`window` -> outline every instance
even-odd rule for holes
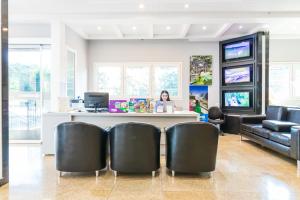
[[[68,49],[67,52],[67,96],[71,98],[74,98],[75,96],[75,74],[76,56],[76,52],[74,50]]]
[[[96,87],[97,91],[105,92],[109,92],[111,96],[113,96],[117,97],[122,96],[122,65],[118,64],[99,64],[101,65],[97,65],[96,78]]]
[[[271,63],[270,65],[269,80],[269,92],[270,96],[269,98],[270,104],[283,105],[295,106],[299,106],[300,104],[300,63],[293,63],[289,62],[287,63],[284,62],[280,63]]]
[[[181,98],[181,63],[117,63],[113,64],[101,63],[96,63],[94,67],[94,90],[102,92],[109,92],[111,98],[119,98],[142,97],[150,97],[155,98],[159,97],[161,90],[168,90],[172,98],[175,99]]]
[[[178,83],[180,82],[179,78],[181,73],[178,64],[155,64],[153,68],[154,72],[152,73],[156,76],[154,76],[154,93],[156,97],[160,96],[160,92],[163,90],[167,90],[169,92],[170,96],[179,96],[179,85]]]
[[[128,97],[147,97],[151,96],[150,93],[150,67],[149,65],[135,64],[128,64],[130,65],[126,65],[125,80],[125,96]]]

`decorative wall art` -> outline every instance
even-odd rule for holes
[[[212,85],[212,56],[210,55],[200,55],[196,56],[191,56],[190,59],[190,84],[193,85]]]

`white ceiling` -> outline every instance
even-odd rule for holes
[[[85,39],[188,39],[191,41],[217,41],[246,34],[250,34],[260,30],[269,30],[272,38],[300,38],[300,0],[187,0],[82,0],[9,0],[9,19],[11,24],[30,23],[50,23],[54,21],[61,21],[70,27]],[[144,8],[139,8],[142,3]]]

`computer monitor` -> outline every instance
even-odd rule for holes
[[[91,112],[97,112],[108,111],[109,97],[109,93],[91,92],[85,92],[84,95],[84,104],[86,111]]]

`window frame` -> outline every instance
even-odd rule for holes
[[[111,99],[127,99],[132,97],[126,96],[126,74],[127,68],[130,68],[130,66],[147,66],[150,68],[149,73],[150,71],[149,80],[149,87],[150,93],[149,91],[150,96],[146,96],[149,98],[157,98],[160,96],[155,96],[154,85],[154,68],[158,66],[159,65],[173,65],[177,67],[178,69],[178,95],[176,96],[172,96],[173,101],[174,100],[182,100],[182,73],[183,71],[182,66],[182,62],[95,62],[93,65],[92,74],[93,72],[92,79],[92,86],[91,88],[95,91],[99,91],[97,87],[97,71],[98,67],[105,66],[110,66],[112,67],[117,66],[122,68],[121,73],[122,73],[121,78],[122,76],[121,85],[121,96],[110,96]],[[134,98],[139,98],[139,97],[140,96],[131,96]],[[144,97],[140,97],[141,98],[146,98]]]

